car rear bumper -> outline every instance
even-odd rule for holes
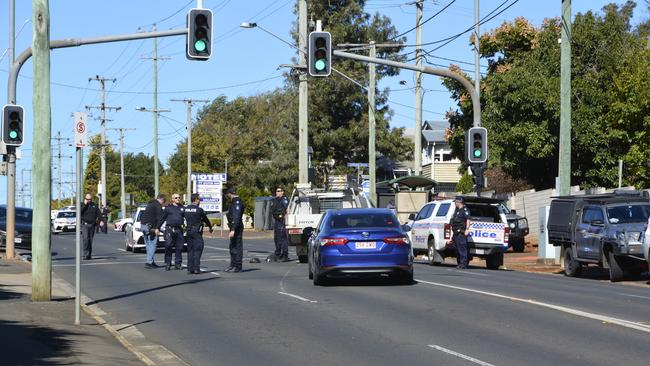
[[[330,277],[345,276],[367,276],[390,275],[397,275],[414,273],[412,264],[405,264],[403,265],[391,265],[369,266],[337,265],[339,266],[324,266],[320,267],[319,273]]]
[[[52,227],[52,232],[56,233],[67,232],[72,232],[76,231],[76,225],[56,225]]]

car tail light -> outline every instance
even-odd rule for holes
[[[323,246],[332,246],[345,245],[348,241],[348,239],[344,238],[323,238],[321,239],[320,240],[320,245]]]
[[[504,229],[504,242],[506,243],[510,242],[509,241],[510,228],[506,227]]]
[[[297,235],[302,234],[302,229],[298,228],[296,229],[290,229],[289,228],[288,233],[292,235]]]
[[[407,237],[392,237],[388,238],[384,238],[383,242],[384,241],[387,244],[406,245],[409,244]]]
[[[447,240],[451,239],[451,234],[452,230],[451,225],[447,223],[447,224],[444,225],[444,239],[448,239]]]

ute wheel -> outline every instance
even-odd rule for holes
[[[298,258],[299,262],[302,263],[307,263],[308,261],[308,256],[306,255],[299,255]]]
[[[607,258],[608,260],[610,276],[610,282],[618,282],[623,280],[625,273],[621,266],[619,261],[613,253],[614,252],[610,251]]]
[[[125,248],[127,252],[132,251],[133,249],[133,248],[129,246],[128,241],[125,240]]]
[[[444,261],[444,258],[436,251],[435,246],[435,240],[431,237],[428,242],[428,248],[427,253],[429,260],[429,264],[433,266],[437,266],[441,265]]]
[[[524,252],[525,248],[525,242],[522,238],[521,240],[516,240],[513,242],[511,247],[512,247],[513,252],[517,253],[521,253]]]
[[[487,269],[494,270],[498,270],[501,265],[502,265],[503,261],[503,253],[493,253],[495,254],[491,254],[486,257],[486,265]]]
[[[565,276],[571,277],[575,277],[579,276],[582,270],[582,264],[574,258],[572,248],[568,248],[565,250],[564,261],[564,272]]]

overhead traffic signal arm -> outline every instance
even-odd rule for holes
[[[311,76],[318,76],[316,77],[328,76],[331,74],[332,52],[332,47],[331,34],[328,32],[311,32],[309,35],[307,57],[308,67],[308,71]]]
[[[186,57],[191,60],[205,60],[209,59],[211,55],[212,23],[212,12],[210,9],[194,8],[187,13],[187,27],[188,31],[186,43]]]
[[[2,139],[5,144],[11,146],[20,146],[23,144],[24,110],[22,106],[18,105],[6,105],[3,107],[2,118]]]

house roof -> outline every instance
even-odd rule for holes
[[[444,131],[436,130],[423,130],[422,132],[422,136],[425,141],[429,143],[432,142],[446,142],[445,136],[445,132]]]

